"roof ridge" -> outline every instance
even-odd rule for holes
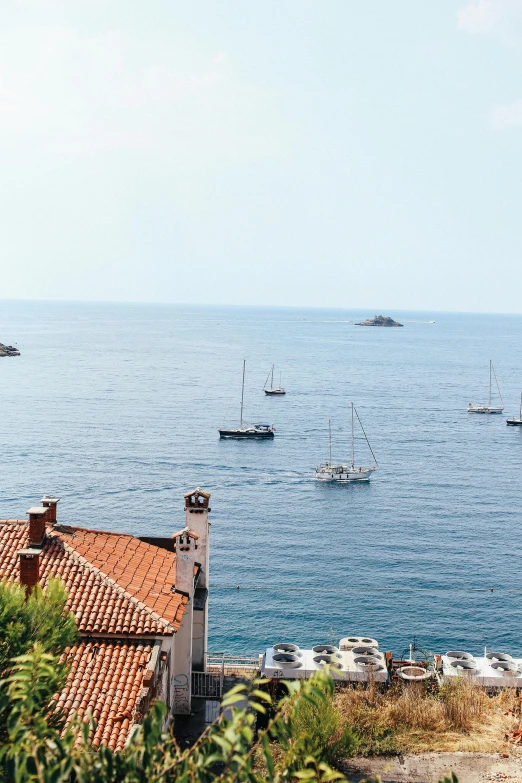
[[[108,531],[100,529],[96,529],[72,525],[57,523],[56,527],[58,531],[68,532],[69,530],[74,531],[79,531],[89,533],[101,534],[108,535],[116,535],[129,538],[134,538],[137,540],[141,540],[132,534],[123,532],[115,531]],[[52,530],[55,528],[51,525],[50,528]]]
[[[168,621],[119,585],[116,581],[103,572],[101,569],[94,565],[81,555],[69,544],[65,542],[58,536],[50,534],[49,538],[60,543],[67,553],[80,564],[87,567],[92,573],[100,577],[101,581],[113,588],[121,596],[125,598],[142,611],[144,611],[154,620],[173,633],[176,631],[169,621]]]
[[[0,524],[6,525],[7,524],[13,525],[16,524],[18,525],[23,524],[28,524],[28,520],[26,519],[22,520],[14,519],[2,519],[1,521],[0,519]]]

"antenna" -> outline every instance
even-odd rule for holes
[[[244,393],[245,371],[246,361],[244,358],[243,368],[242,389],[241,406],[240,423],[240,427],[242,427],[243,423],[243,409],[244,397]]]

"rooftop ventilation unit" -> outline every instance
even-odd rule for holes
[[[368,672],[376,672],[382,670],[383,666],[381,662],[378,657],[370,656],[357,656],[353,658],[355,664],[361,671]]]
[[[496,661],[491,664],[491,668],[501,675],[505,677],[518,677],[520,672],[517,666],[513,661],[509,662],[500,661]]]
[[[486,654],[486,658],[492,661],[513,662],[512,656],[508,654],[497,652],[491,652]]]
[[[262,676],[272,679],[290,679],[311,677],[315,672],[328,668],[334,680],[346,682],[386,682],[389,678],[384,654],[378,651],[378,642],[368,637],[348,637],[356,643],[351,649],[340,651],[335,645],[325,644],[314,645],[313,649],[301,649],[294,643],[279,643],[267,649],[262,659]]]
[[[475,661],[463,660],[455,660],[450,663],[450,666],[457,674],[462,675],[472,676],[477,674],[478,672]]]
[[[352,652],[354,656],[379,656],[379,652],[378,649],[370,646],[359,646],[352,648],[351,652]]]
[[[511,687],[522,688],[522,660],[514,658],[507,653],[497,652],[486,653],[484,657],[474,657],[470,654],[459,651],[450,651],[443,658],[443,677],[469,675],[473,676],[473,682],[479,686],[489,688]]]
[[[292,653],[275,653],[272,657],[273,662],[280,668],[289,668],[287,669],[300,668],[302,665],[302,660],[300,660],[298,656]]]
[[[353,649],[353,647],[368,645],[375,648],[378,648],[378,644],[376,640],[372,638],[368,637],[353,636],[351,637],[346,637],[340,640],[339,646],[341,651],[347,651]]]
[[[473,657],[470,653],[459,651],[450,651],[445,654],[447,658],[459,661],[474,661]]]
[[[272,649],[274,654],[278,654],[279,653],[283,654],[287,653],[296,655],[300,657],[302,656],[300,649],[297,645],[289,643],[281,643],[274,645]]]
[[[318,655],[326,655],[332,658],[340,658],[341,656],[338,648],[332,645],[317,645],[312,648],[312,652]]]

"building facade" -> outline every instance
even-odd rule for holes
[[[95,749],[104,744],[116,750],[123,748],[135,726],[141,722],[155,699],[165,701],[168,711],[167,724],[173,716],[190,714],[192,670],[204,671],[207,650],[210,522],[209,494],[198,488],[185,495],[185,526],[170,538],[141,537],[61,524],[57,514],[59,498],[44,496],[40,505],[28,509],[29,520],[0,520],[0,579],[21,582],[29,592],[38,584],[44,589],[51,577],[62,579],[68,593],[67,608],[75,615],[80,642],[63,653],[71,667],[65,687],[58,697],[58,706],[65,711],[68,721],[92,715],[96,724],[90,740]]]

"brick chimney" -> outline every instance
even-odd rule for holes
[[[184,494],[185,504],[186,526],[195,532],[199,535],[198,548],[198,561],[201,565],[201,571],[198,583],[198,587],[208,588],[209,584],[209,543],[210,523],[208,517],[210,511],[209,504],[211,495],[198,487],[194,491]]]
[[[42,546],[45,538],[45,529],[48,510],[45,506],[33,506],[26,512],[29,516],[29,543],[30,547],[35,547]]]
[[[29,595],[32,590],[39,582],[39,562],[41,550],[32,547],[19,552],[20,576],[20,583],[25,586],[26,595]]]
[[[174,545],[176,556],[176,566],[175,589],[191,598],[194,592],[194,568],[198,546],[199,535],[187,527],[173,535]]]
[[[60,498],[44,495],[41,500],[42,506],[48,510],[47,517],[47,522],[54,526],[57,521],[57,505],[60,500]]]

